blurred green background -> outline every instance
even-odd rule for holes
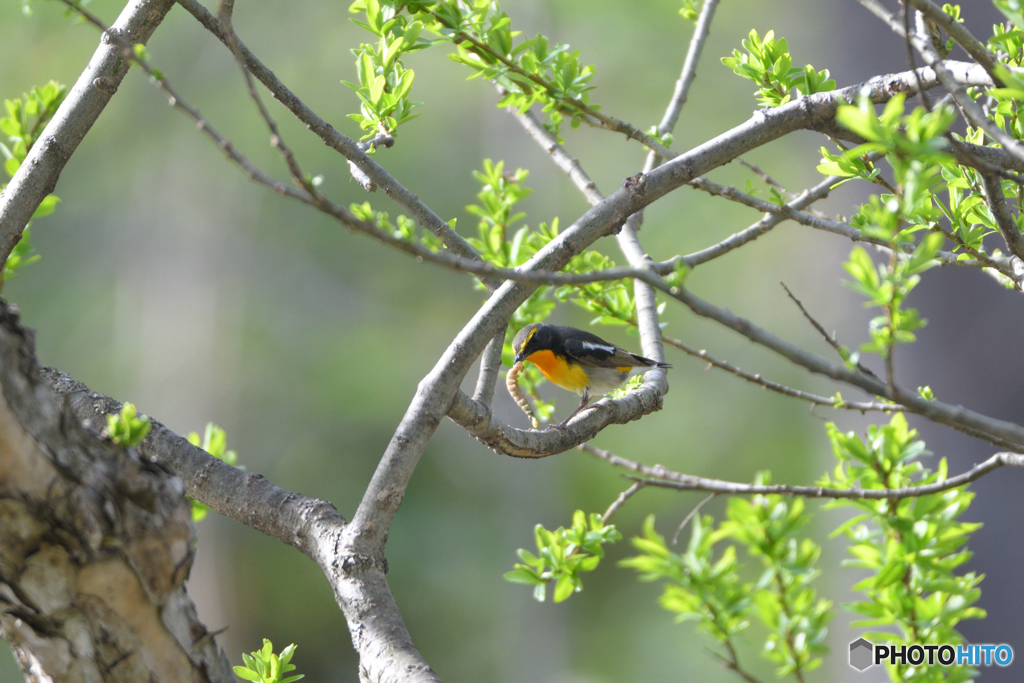
[[[34,243],[43,258],[3,288],[36,332],[40,360],[119,400],[129,400],[182,435],[219,423],[245,466],[287,489],[330,500],[349,517],[419,381],[482,301],[471,280],[389,250],[247,180],[138,71],[129,75],[62,175],[57,212],[34,223]],[[503,581],[519,547],[533,548],[533,526],[569,524],[573,510],[602,511],[628,483],[608,466],[576,451],[534,462],[497,456],[447,421],[432,438],[389,536],[389,578],[416,644],[444,680],[572,682],[734,680],[705,649],[712,643],[656,606],[657,589],[614,565],[631,552],[627,541],[614,546],[580,593],[561,606],[534,603],[527,588]],[[821,415],[861,429],[860,415],[811,414],[805,404],[772,395],[669,349],[671,391],[662,410],[638,423],[606,429],[594,443],[628,457],[704,476],[747,480],[769,468],[775,481],[809,483],[831,467]],[[297,670],[312,681],[357,681],[357,664],[344,620],[320,571],[304,555],[213,513],[199,525],[199,553],[188,585],[202,617],[236,664],[266,636],[279,648],[295,641]],[[409,57],[422,116],[400,129],[397,144],[376,159],[465,235],[475,234],[476,220],[464,211],[479,189],[471,174],[486,157],[530,170],[527,224],[558,219],[566,227],[587,207],[581,196],[507,114],[495,108],[495,93],[436,47]],[[514,28],[569,43],[597,68],[592,102],[644,129],[660,120],[685,55],[693,25],[679,17],[677,0],[633,3],[607,0],[507,1]],[[719,63],[754,28],[788,37],[795,62],[830,68],[842,87],[903,64],[877,65],[853,32],[870,18],[852,3],[724,0],[672,146],[683,151],[742,122],[754,111],[753,88]],[[753,245],[696,270],[689,284],[698,293],[825,355],[828,350],[777,285],[781,280],[850,345],[863,341],[868,314],[839,280],[848,242],[785,223]],[[339,81],[355,79],[351,49],[371,36],[348,21],[347,2],[239,2],[234,21],[241,37],[298,95],[346,135],[359,135],[346,116],[358,101]],[[150,55],[183,97],[262,168],[287,178],[228,51],[180,8],[174,8],[149,45]],[[95,29],[66,19],[59,3],[39,1],[28,19],[14,1],[0,5],[0,96],[11,97],[53,78],[72,85],[99,41]],[[645,248],[658,260],[707,246],[759,219],[755,213],[684,187],[651,207],[641,234]],[[827,385],[671,305],[665,333],[776,380],[830,395]],[[340,203],[368,201],[393,215],[400,210],[381,193],[368,196],[349,176],[347,164],[273,102],[270,108],[306,171],[324,176],[323,190]],[[607,194],[643,166],[643,149],[619,135],[587,129],[566,132],[567,146]],[[799,133],[747,156],[795,192],[815,182],[820,136]],[[627,537],[637,534],[644,515],[657,513],[661,532],[669,535],[702,496],[646,490],[630,501],[614,520]],[[838,568],[842,543],[825,543],[820,593],[840,603],[858,574]],[[833,651],[818,680],[839,680],[847,670],[848,617],[840,614],[831,625]],[[759,658],[756,634],[742,643],[741,661],[768,680],[772,667]],[[499,384],[495,406],[499,416],[523,427],[526,421]],[[822,207],[848,214],[862,190],[843,187]],[[712,180],[742,185],[751,173],[735,163],[712,174]],[[93,0],[88,8],[111,24],[122,6],[114,0]],[[563,304],[553,319],[585,327],[589,315]],[[618,327],[595,331],[637,351],[639,342]],[[819,540],[842,519],[826,511],[816,521]],[[0,680],[19,680],[7,653]],[[576,399],[555,389],[562,416]],[[613,239],[596,247],[623,262]],[[725,501],[716,499],[704,511],[720,516]]]

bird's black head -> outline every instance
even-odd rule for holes
[[[515,355],[515,362],[523,361],[533,353],[539,350],[548,349],[554,349],[558,340],[557,327],[543,323],[534,323],[524,327],[518,332],[513,341],[513,351]]]

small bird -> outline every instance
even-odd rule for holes
[[[670,369],[671,365],[653,360],[627,351],[589,332],[566,326],[557,326],[544,323],[533,323],[522,328],[513,339],[514,362],[529,361],[536,365],[548,380],[556,385],[581,395],[580,405],[557,427],[563,427],[587,405],[592,395],[601,395],[621,387],[633,372],[654,367]]]

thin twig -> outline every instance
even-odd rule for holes
[[[784,282],[780,282],[780,284],[786,292],[789,297],[799,309],[805,318],[825,340],[837,353],[844,361],[848,361],[848,352],[837,340],[834,333],[830,335],[826,331],[822,325],[810,314],[802,303],[791,291]],[[877,375],[869,368],[857,362],[856,366],[858,370],[867,375],[877,378]]]
[[[315,197],[319,193],[303,172],[290,148],[286,144],[281,136],[276,122],[271,116],[255,87],[254,80],[242,56],[237,36],[234,31],[231,21],[231,15],[234,0],[221,0],[219,14],[220,22],[228,39],[228,45],[243,75],[250,98],[254,103],[260,115],[271,134],[271,145],[279,151],[296,185]]]
[[[697,350],[687,345],[680,340],[663,336],[664,342],[692,356],[707,362],[709,366],[723,370],[740,378],[780,394],[809,402],[812,406],[821,405],[839,409],[844,409],[862,412],[875,411],[887,412],[905,410],[900,404],[875,401],[865,402],[840,400],[836,398],[817,395],[764,379],[760,374],[749,373],[726,361],[718,360],[708,354],[705,349]]]
[[[607,524],[607,520],[624,505],[626,501],[647,485],[643,482],[636,481],[630,487],[619,494],[602,515],[601,519],[603,523]],[[584,444],[582,447],[589,444]]]
[[[756,165],[746,161],[742,158],[738,158],[737,161],[744,166],[760,177],[766,184],[776,188],[781,192],[790,196],[794,196],[787,189],[766,172]]]
[[[738,675],[748,683],[760,683],[760,681],[740,666],[735,648],[731,640],[728,638],[722,642],[728,653],[728,657],[722,655],[708,648],[704,648],[723,663],[725,667]]]
[[[691,39],[679,79],[676,84],[675,91],[658,127],[659,134],[664,135],[673,131],[687,99],[689,90],[696,76],[698,63],[704,46],[710,32],[710,28],[719,0],[705,0],[695,26],[694,33]]]
[[[830,176],[814,187],[805,191],[784,206],[797,214],[784,215],[780,212],[769,212],[758,222],[709,247],[682,257],[682,262],[688,267],[692,268],[724,255],[752,241],[765,234],[782,222],[796,215],[804,215],[816,217],[812,214],[804,214],[800,211],[815,202],[828,196],[832,188],[844,179],[837,176]],[[659,270],[662,274],[667,274],[668,270],[663,272]],[[708,180],[708,188],[712,185]],[[772,203],[773,208],[778,206]],[[857,230],[851,226],[851,230]]]
[[[689,181],[690,186],[715,196],[719,196],[749,206],[765,213],[776,214],[807,226],[842,236],[854,241],[870,244],[887,254],[891,251],[888,243],[883,240],[866,236],[857,228],[847,223],[819,217],[809,213],[791,208],[792,203],[780,206],[774,203],[742,192],[733,186],[720,185],[701,176]],[[1015,275],[1009,258],[997,259],[988,256],[982,261],[959,261],[956,254],[940,250],[936,255],[936,261],[945,266],[980,267],[992,267],[1011,279]]]
[[[717,493],[711,493],[696,505],[686,516],[682,521],[676,531],[672,539],[672,545],[676,545],[679,537],[681,533],[695,515],[696,516],[704,506],[718,495]]]

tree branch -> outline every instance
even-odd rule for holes
[[[935,73],[939,81],[950,94],[967,121],[973,126],[982,128],[989,137],[1020,160],[1024,160],[1024,146],[996,126],[985,114],[979,105],[967,94],[962,82],[951,72],[927,39],[912,32],[908,36],[901,22],[896,19],[894,14],[876,0],[857,0],[861,4],[887,24],[893,32],[910,40],[928,65]]]
[[[921,11],[932,22],[944,30],[977,62],[985,69],[997,87],[1003,86],[996,73],[997,58],[986,46],[983,42],[974,37],[964,24],[958,22],[936,5],[929,0],[908,0],[910,5]]]
[[[703,491],[718,494],[739,495],[776,494],[809,498],[893,500],[934,494],[964,486],[1001,467],[1008,466],[1020,468],[1024,466],[1024,455],[1001,451],[968,471],[942,481],[915,487],[896,489],[866,489],[858,488],[844,489],[824,487],[777,485],[757,485],[704,478],[672,471],[660,465],[648,466],[586,443],[580,449],[612,465],[630,470],[642,475],[630,478],[645,485],[685,491]]]
[[[692,184],[699,189],[740,201],[739,196],[756,200],[761,208],[770,208],[762,219],[745,229],[712,246],[687,255],[682,258],[683,263],[692,268],[717,258],[752,241],[765,234],[785,220],[790,219],[812,227],[820,227],[826,224],[840,226],[846,225],[800,211],[816,201],[826,198],[833,187],[844,179],[837,176],[830,176],[817,185],[803,192],[783,207],[770,202],[759,203],[763,201],[740,192],[731,187],[720,186],[704,178],[699,178]],[[855,228],[848,226],[850,230],[827,230],[855,240],[867,239]]]
[[[40,136],[10,182],[0,195],[0,264],[5,263],[11,252],[21,238],[22,232],[43,199],[53,191],[64,167],[117,89],[130,66],[115,38],[135,44],[145,44],[173,5],[173,0],[130,0],[114,24],[104,36],[85,69]]]
[[[440,238],[447,248],[457,255],[465,258],[480,259],[478,255],[466,241],[414,194],[405,187],[366,153],[359,143],[340,133],[313,111],[289,89],[238,38],[237,47],[247,69],[270,91],[273,96],[326,144],[340,153],[366,175],[373,185],[381,187],[387,195],[408,211],[417,223]],[[229,36],[223,29],[219,21],[196,0],[176,0],[210,32],[230,49]]]
[[[1018,258],[1024,259],[1024,238],[1017,227],[1016,222],[1005,199],[1000,178],[992,174],[981,173],[981,177],[987,202],[995,220],[998,229],[1004,240],[1009,251]]]
[[[871,395],[884,396],[904,406],[907,410],[999,446],[1015,450],[1024,449],[1024,427],[1011,422],[995,419],[958,406],[954,406],[935,400],[926,400],[851,369],[846,366],[832,363],[774,335],[725,309],[717,307],[682,289],[669,287],[661,281],[651,278],[651,284],[684,303],[697,315],[712,319],[816,374],[821,374],[862,389]]]
[[[699,358],[707,362],[709,366],[721,369],[745,380],[777,393],[806,401],[814,405],[823,405],[838,409],[848,409],[862,412],[871,411],[897,411],[905,409],[899,404],[874,401],[866,402],[839,400],[833,397],[820,396],[771,381],[765,379],[759,374],[750,373],[730,363],[712,358],[705,349],[697,350],[687,345],[680,340],[667,337],[663,337],[664,342],[692,356]]]
[[[703,47],[710,33],[710,26],[720,0],[705,0],[697,20],[680,76],[676,84],[673,96],[658,127],[659,134],[663,135],[673,131],[683,107],[687,100],[689,89],[696,76],[697,67]]]

